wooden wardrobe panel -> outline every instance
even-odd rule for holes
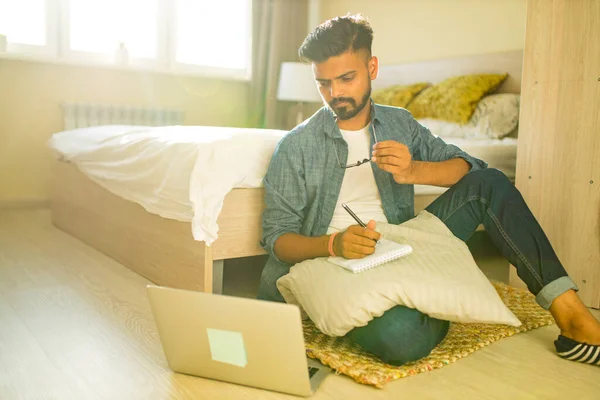
[[[523,75],[516,184],[547,234],[563,264],[580,289],[580,294],[585,304],[599,309],[600,305],[600,0],[529,0]]]

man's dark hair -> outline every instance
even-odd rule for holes
[[[313,32],[308,35],[299,49],[299,55],[301,60],[308,63],[312,62],[319,63],[350,50],[356,52],[360,50],[366,50],[370,59],[373,36],[373,31],[367,18],[360,14],[356,14],[340,17],[336,17],[325,22],[318,26]]]

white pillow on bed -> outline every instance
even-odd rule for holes
[[[467,124],[467,138],[472,138],[476,139],[483,138],[500,139],[510,134],[518,126],[520,107],[520,95],[507,93],[486,96],[479,102],[475,111]]]
[[[486,96],[480,100],[469,122],[463,125],[447,121],[432,119],[419,119],[418,121],[429,129],[436,136],[451,138],[456,137],[474,139],[500,139],[509,135],[514,132],[518,124],[520,105],[520,95],[507,93],[495,94]]]
[[[417,217],[400,225],[379,224],[377,228],[385,238],[401,243],[409,243],[413,248],[412,254],[378,267],[356,274],[328,262],[324,257],[299,263],[292,267],[289,274],[279,279],[276,283],[286,302],[300,306],[304,315],[309,317],[322,332],[331,336],[343,336],[355,327],[364,326],[371,320],[397,305],[404,305],[439,319],[460,322],[479,322],[504,324],[519,326],[520,322],[504,304],[491,284],[476,265],[465,243],[455,237],[439,218],[423,210]]]

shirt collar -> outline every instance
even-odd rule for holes
[[[332,138],[341,137],[341,134],[337,125],[337,118],[329,107],[326,106],[327,112],[325,118],[325,131],[328,136]],[[377,108],[375,104],[371,98],[370,101],[370,105],[371,109],[370,113],[371,119],[370,123],[372,124],[376,121],[380,122],[377,113]]]

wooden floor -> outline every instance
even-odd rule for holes
[[[167,367],[145,293],[147,281],[119,264],[51,226],[48,210],[0,211],[0,399],[275,399],[292,397],[266,391],[172,373]],[[557,335],[557,327],[551,326],[503,340],[443,369],[390,383],[382,390],[360,385],[342,375],[330,375],[313,398],[318,399],[562,399],[600,399],[600,368],[563,361],[553,353],[552,341]],[[260,260],[249,265],[239,262],[225,265],[225,293],[250,297],[255,294],[261,265]]]

